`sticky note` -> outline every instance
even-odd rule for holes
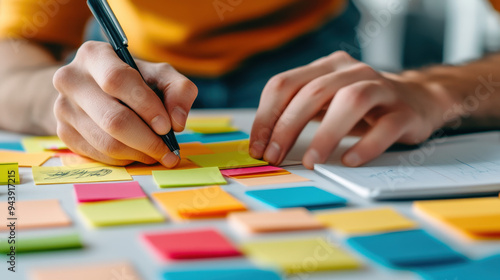
[[[15,246],[16,253],[57,250],[81,248],[83,246],[80,238],[77,233],[71,233],[69,234],[62,234],[45,236],[39,237],[26,237],[22,236],[15,239],[15,244],[9,244],[6,239],[0,241],[0,253],[10,253],[10,246]]]
[[[409,231],[392,232],[374,235],[350,237],[347,241],[348,244],[367,257],[389,267],[406,268],[414,268],[460,262],[466,261],[466,257],[455,251],[423,230],[411,230]]]
[[[194,143],[183,143],[179,144],[180,150],[181,155],[183,158],[191,155],[212,154],[214,153],[213,151],[201,143],[197,142],[192,142]]]
[[[40,166],[53,156],[55,154],[52,152],[48,152],[28,153],[13,151],[0,151],[0,163],[6,163],[17,162],[20,167],[27,167]]]
[[[478,260],[473,260],[466,262],[428,268],[417,271],[425,280],[438,280],[449,279],[466,280],[489,279],[500,279],[500,255],[494,255]]]
[[[83,165],[91,163],[96,163],[98,162],[94,160],[89,158],[74,154],[60,154],[59,157],[61,161],[63,166],[74,166]]]
[[[91,279],[96,280],[141,280],[141,278],[130,264],[126,262],[115,262],[111,263],[104,263],[75,266],[66,266],[56,265],[52,268],[40,268],[33,270],[30,274],[30,279],[35,280],[87,280]]]
[[[223,170],[221,171],[222,175],[228,177],[233,176],[250,175],[255,174],[266,173],[285,170],[284,169],[279,167],[271,166],[266,166],[251,167],[243,168],[229,169]]]
[[[132,180],[132,178],[123,167],[118,167],[110,166],[98,163],[90,164],[77,166],[63,167],[65,166],[47,167],[33,167],[32,169],[34,181],[36,185],[49,184],[81,183],[93,182],[120,181]]]
[[[396,231],[410,229],[417,227],[416,223],[406,218],[391,208],[377,208],[375,209],[354,210],[344,211],[337,211],[325,212],[315,215],[315,218],[326,226],[339,231],[345,234],[360,234],[380,232],[391,231]]]
[[[360,267],[360,262],[346,252],[337,245],[333,246],[322,238],[316,238],[294,239],[285,240],[281,239],[273,241],[263,241],[246,243],[242,245],[242,251],[254,261],[261,265],[278,267],[288,273],[308,273],[318,271],[338,270],[355,269]]]
[[[79,184],[75,184],[74,189],[76,197],[79,202],[90,202],[110,200],[133,198],[141,198],[146,197],[146,195],[137,181],[133,181],[129,182],[107,183]]]
[[[71,225],[71,221],[61,207],[58,200],[54,199],[49,200],[44,200],[16,201],[14,205],[14,210],[9,209],[10,204],[6,202],[0,202],[0,209],[4,209],[4,211],[0,211],[0,220],[6,222],[0,225],[0,230],[9,230],[8,226],[10,222],[15,222],[16,229],[26,229],[37,228],[54,227],[67,226]],[[12,220],[8,218],[17,218],[17,220]]]
[[[67,146],[62,140],[58,139],[56,140],[43,140],[39,142],[40,144],[44,149],[45,150],[56,150],[54,151],[61,150],[67,150],[68,148]]]
[[[245,211],[246,209],[245,205],[218,186],[210,186],[212,187],[199,188],[179,191],[167,192],[156,192],[151,195],[160,206],[169,214],[171,218],[178,221],[197,218],[216,218],[226,216],[228,213],[236,211]]]
[[[256,268],[236,268],[230,267],[232,268],[208,269],[196,269],[184,270],[166,271],[162,273],[162,279],[167,280],[212,280],[223,279],[230,280],[228,279],[247,280],[280,280],[282,279],[279,274],[274,271],[270,270],[264,270]]]
[[[45,149],[43,145],[44,142],[53,141],[62,143],[58,136],[33,136],[31,137],[26,137],[21,140],[21,142],[23,146],[25,151],[29,153],[36,153],[45,151]]]
[[[312,217],[308,211],[303,208],[292,208],[290,209],[285,209],[274,212],[270,211],[252,212],[245,212],[231,213],[228,217],[228,221],[231,226],[238,230],[249,233],[275,232],[280,231],[305,230],[318,229],[323,228],[323,225]]]
[[[21,183],[20,182],[19,175],[19,171],[18,164],[16,163],[0,163],[0,185],[17,184]]]
[[[190,128],[194,126],[214,127],[224,127],[231,126],[232,121],[232,117],[230,116],[209,115],[205,116],[189,116],[186,122],[186,128]]]
[[[249,141],[250,140],[247,139],[243,140],[239,140],[226,142],[214,143],[209,143],[205,144],[206,147],[210,149],[215,153],[234,152],[248,152],[249,150]]]
[[[163,260],[176,260],[191,259],[210,258],[223,257],[240,256],[241,254],[237,248],[227,239],[217,231],[212,229],[198,229],[194,230],[183,230],[152,233],[147,233],[142,235],[143,239],[158,257]]]
[[[96,202],[82,203],[77,206],[78,209],[89,225],[96,227],[110,226],[130,224],[147,223],[163,222],[164,218],[147,198],[139,198],[137,199],[111,200],[111,201]]]
[[[250,156],[247,152],[226,152],[228,153],[209,154],[188,156],[189,159],[196,164],[203,167],[217,167],[220,169],[227,169],[241,167],[246,167],[267,165],[268,163],[264,161],[255,159]]]
[[[179,143],[201,142],[205,144],[210,143],[241,140],[245,140],[249,138],[249,136],[247,133],[240,131],[233,131],[235,132],[219,133],[208,134],[194,133],[187,133],[179,134],[176,136]]]
[[[258,186],[263,185],[284,184],[310,181],[309,179],[292,173],[292,174],[283,175],[275,176],[260,177],[240,179],[233,178],[235,181],[245,186]]]
[[[217,167],[208,167],[204,168],[199,168],[183,170],[175,170],[153,171],[153,177],[158,186],[162,188],[175,187],[198,186],[204,185],[208,185],[227,184],[226,180],[223,177]]]
[[[21,142],[0,142],[0,150],[4,150],[19,151],[23,152],[24,150],[23,146],[22,146]]]
[[[152,175],[152,171],[157,170],[178,170],[198,168],[200,167],[196,165],[187,159],[183,158],[182,158],[180,162],[176,167],[172,168],[167,168],[162,165],[158,163],[152,165],[148,165],[143,163],[136,162],[124,167],[131,176],[142,175]]]
[[[254,198],[275,208],[283,208],[304,207],[310,210],[317,209],[321,209],[331,207],[336,207],[345,206],[347,202],[346,199],[326,191],[313,186],[306,186],[302,187],[297,187],[273,189],[245,191],[245,193],[249,196]]]

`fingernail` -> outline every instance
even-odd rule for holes
[[[173,152],[169,152],[163,156],[161,160],[161,163],[165,166],[169,168],[175,167],[177,164],[179,160],[179,159]]]
[[[250,149],[250,155],[255,158],[259,159],[263,156],[265,148],[266,148],[265,144],[261,141],[255,141]]]
[[[170,125],[166,118],[160,114],[152,119],[151,124],[152,129],[158,134],[161,135],[167,134],[170,129]]]
[[[175,123],[180,126],[184,128],[187,117],[187,115],[186,111],[179,107],[175,107],[172,112],[172,118]]]
[[[276,164],[279,159],[281,150],[280,145],[275,142],[271,142],[269,146],[267,148],[264,155],[264,160],[272,164]]]
[[[360,164],[361,160],[358,154],[354,152],[350,152],[344,156],[343,161],[345,165],[355,167],[353,166],[357,166]]]
[[[314,168],[314,164],[322,162],[321,161],[321,160],[318,152],[314,149],[309,149],[311,150],[308,150],[304,157],[304,163],[305,167],[309,169],[313,169]]]

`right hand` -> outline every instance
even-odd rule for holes
[[[166,63],[152,63],[136,60],[138,66],[147,82],[156,85],[164,95],[164,104],[142,79],[139,73],[121,60],[109,44],[100,42],[86,42],[79,49],[73,61],[56,72],[53,79],[53,83],[59,94],[54,106],[54,111],[57,121],[57,134],[69,147],[74,152],[111,165],[126,165],[135,161],[151,164],[158,162],[169,168],[178,164],[179,160],[168,148],[157,134],[164,135],[172,128],[177,132],[184,130],[188,113],[197,95],[197,88],[193,83]]]

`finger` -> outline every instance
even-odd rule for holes
[[[409,123],[407,118],[397,113],[391,113],[381,117],[375,124],[371,130],[343,155],[342,160],[345,165],[353,167],[361,165],[375,158],[384,152],[402,136],[405,130],[405,126]]]
[[[175,131],[180,131],[184,130],[189,111],[197,96],[198,92],[196,85],[169,65],[165,63],[155,64],[143,62],[139,62],[139,65],[144,76],[147,79],[148,83],[156,84],[159,90],[162,91],[164,98],[164,105],[167,109],[170,119],[170,121]]]
[[[83,45],[78,52],[83,52],[86,58],[83,62],[89,73],[104,92],[122,101],[143,119],[157,134],[162,135],[167,134],[171,128],[170,120],[167,112],[160,99],[156,94],[145,82],[138,71],[128,65],[119,58],[109,44],[99,43],[93,43]]]
[[[281,73],[271,78],[264,88],[251,132],[250,143],[250,154],[256,158],[262,158],[263,154],[271,136],[276,123],[289,103],[301,88],[314,79],[356,63],[356,61],[344,52],[336,52],[329,56],[315,61],[307,65]]]
[[[357,64],[360,66],[354,66],[345,70],[337,71],[317,78],[302,88],[292,100],[282,114],[274,127],[270,142],[264,154],[264,159],[272,164],[277,165],[283,160],[308,122],[320,113],[326,105],[328,105],[339,89],[356,82],[360,80],[365,80],[373,78],[375,71],[363,64]]]
[[[311,143],[303,159],[303,163],[305,167],[312,169],[315,163],[323,163],[337,146],[340,141],[372,108],[393,102],[394,98],[392,93],[388,91],[386,87],[374,81],[363,81],[348,86],[341,89],[333,99],[330,106]]]

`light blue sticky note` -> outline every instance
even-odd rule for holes
[[[24,151],[24,149],[21,143],[22,142],[0,142],[0,150],[7,150],[20,151]]]
[[[275,208],[283,208],[304,207],[310,210],[333,207],[346,206],[347,200],[343,198],[326,191],[313,186],[305,186],[303,187],[297,187],[273,189],[246,191],[246,194]]]
[[[475,260],[468,262],[435,267],[418,271],[418,272],[425,280],[430,280],[454,279],[459,280],[496,279],[500,279],[500,255],[495,255],[479,260]]]
[[[366,256],[386,266],[400,268],[415,268],[461,262],[467,261],[466,257],[455,251],[445,244],[433,237],[423,230],[412,230],[408,231],[393,232],[374,235],[353,237],[348,239],[347,243],[355,249]]]
[[[211,134],[193,133],[187,133],[176,135],[177,141],[180,143],[186,143],[195,142],[208,143],[223,142],[241,140],[249,139],[249,135],[247,133],[240,131],[234,131],[236,132],[218,133]]]
[[[179,271],[167,271],[162,273],[163,279],[168,280],[194,280],[192,279],[201,280],[227,280],[231,279],[244,280],[278,280],[282,279],[280,275],[273,271],[269,270],[263,270],[255,268],[229,268],[225,269],[191,270]]]

